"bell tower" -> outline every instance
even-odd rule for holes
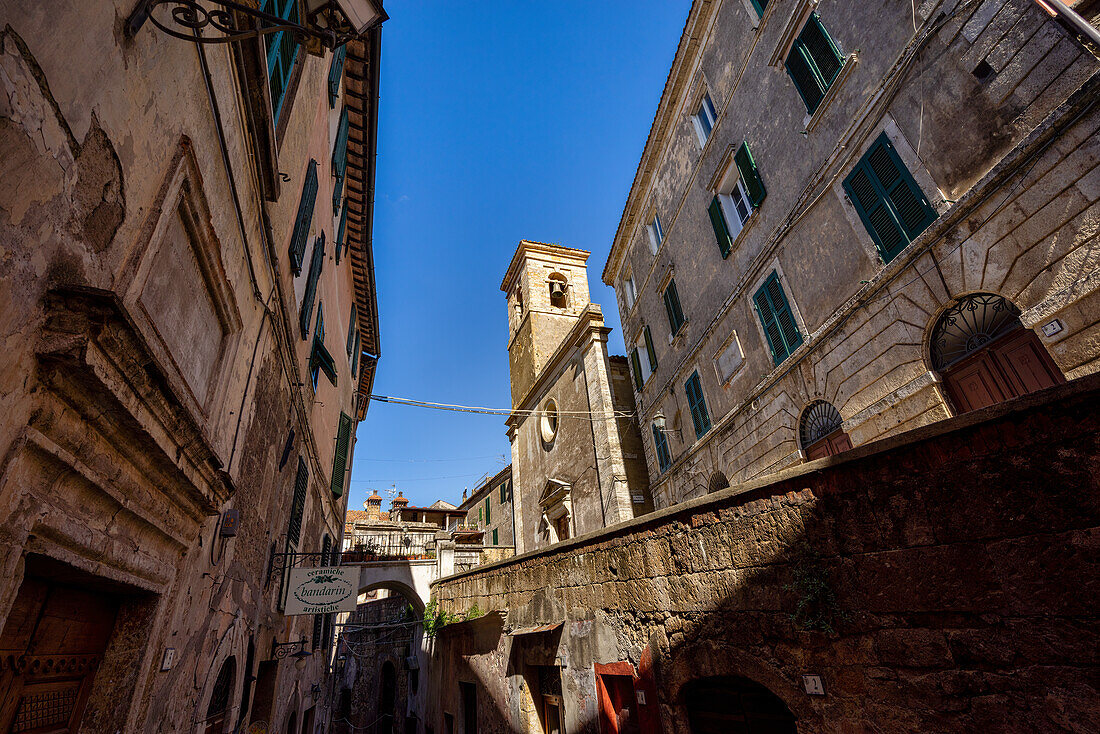
[[[516,407],[537,379],[548,361],[590,304],[590,298],[586,267],[589,252],[557,245],[521,240],[501,284],[501,290],[506,294],[509,311],[509,346],[512,404]]]

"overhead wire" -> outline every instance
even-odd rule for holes
[[[407,406],[446,411],[480,414],[510,416],[514,415],[525,416],[543,415],[547,412],[543,410],[493,408],[489,407],[442,403],[402,397],[386,396],[371,394],[370,399],[375,401]],[[634,411],[613,410],[609,411],[572,411],[554,410],[554,414],[560,417],[578,418],[592,420],[605,420],[609,418],[631,418],[635,415]]]

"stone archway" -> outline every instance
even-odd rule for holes
[[[721,490],[729,487],[730,483],[724,472],[717,470],[711,475],[708,485],[708,494],[714,493]]]
[[[740,676],[714,676],[692,680],[683,687],[682,695],[691,734],[724,734],[733,731],[749,734],[797,734],[796,719],[784,701],[764,686],[748,678]]]

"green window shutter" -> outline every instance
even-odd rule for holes
[[[342,111],[338,126],[336,139],[332,155],[332,171],[335,178],[333,194],[333,214],[338,213],[343,196],[347,157],[347,151],[349,127],[348,111],[346,105]]]
[[[342,251],[346,248],[345,238],[346,234],[347,214],[348,208],[346,198],[341,208],[341,214],[338,227],[335,248],[335,252],[336,264],[339,265]]]
[[[355,335],[355,342],[353,350],[350,372],[354,378],[357,374],[358,363],[361,350],[360,346],[361,342],[361,334],[357,331]]]
[[[498,533],[498,529],[494,528],[492,532],[492,544],[495,546],[499,545]]]
[[[652,372],[656,372],[658,364],[651,336],[650,326],[646,325],[643,330],[644,339],[651,370]]]
[[[507,483],[501,483],[499,490],[499,500],[502,505],[507,502]]]
[[[478,519],[479,527],[483,522],[483,513],[482,508],[479,507],[478,512]]]
[[[346,45],[341,45],[334,53],[330,66],[328,81],[328,90],[330,109],[335,108],[335,103],[339,96],[341,83],[343,75],[343,70],[346,54]]]
[[[643,385],[641,367],[637,348],[634,348],[631,352],[630,359],[634,380],[637,390],[641,390]]]
[[[268,73],[273,119],[278,122],[285,99],[290,77],[298,56],[299,45],[293,33],[288,31],[281,31],[264,36],[267,55]],[[259,8],[263,11],[297,24],[301,19],[297,0],[263,0]]]
[[[738,172],[751,204],[755,208],[759,207],[766,196],[766,190],[747,143],[743,141],[734,158]]]
[[[331,491],[334,496],[342,496],[349,451],[352,426],[352,419],[341,411],[338,425],[331,481]]]
[[[350,359],[354,350],[357,319],[357,309],[353,306],[350,312],[349,321],[349,328],[347,340],[347,355]]]
[[[317,174],[318,164],[316,160],[311,160],[308,166],[289,248],[289,254],[292,271],[296,277],[300,274],[305,251],[306,243],[312,218],[318,190],[318,179]]]
[[[731,251],[732,247],[732,240],[727,223],[718,198],[714,196],[708,208],[708,211],[713,230],[723,259],[727,258]]]
[[[898,156],[887,136],[883,134],[872,146],[844,182],[844,187],[865,226],[875,243],[884,262],[889,262],[937,218],[937,214]]]
[[[674,336],[685,321],[678,296],[678,294],[674,280],[670,280],[663,297],[670,326],[671,332]]]
[[[319,371],[324,373],[334,387],[337,383],[337,374],[335,361],[325,346],[321,339],[315,338],[311,349],[310,362],[310,371],[313,378],[314,386],[316,389],[317,376]]]
[[[308,485],[308,470],[304,461],[299,456],[291,510],[287,533],[288,542],[296,547],[300,540],[301,529]]]
[[[663,472],[667,470],[671,464],[671,459],[667,442],[667,437],[654,425],[651,426],[658,463],[660,471]]]
[[[696,438],[700,438],[710,429],[711,425],[701,386],[701,382],[697,371],[692,374],[685,386],[694,428],[696,433]]]
[[[773,271],[754,296],[754,302],[764,330],[775,365],[780,364],[802,344],[802,337],[780,283],[777,274]]]
[[[843,58],[838,48],[822,24],[817,13],[812,13],[799,37],[816,69],[823,92],[827,90],[835,79],[843,65]]]
[[[768,3],[768,0],[750,0],[751,3],[756,11],[757,11],[758,15],[762,17]]]
[[[316,296],[317,286],[323,263],[325,239],[323,231],[315,240],[311,257],[309,270],[300,311],[300,333],[303,340],[308,338],[314,303]]]
[[[485,521],[487,524],[491,522],[491,513],[490,498],[486,496],[484,506],[485,504]]]
[[[825,94],[820,88],[809,62],[806,57],[801,43],[796,40],[785,64],[786,69],[810,114],[816,111]]]

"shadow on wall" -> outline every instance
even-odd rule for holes
[[[466,734],[464,701],[455,683],[474,683],[479,732],[634,733],[877,731],[885,732],[1056,731],[1100,730],[1100,699],[1093,672],[1099,662],[1093,601],[1100,595],[1096,534],[1100,519],[1100,378],[1085,379],[800,467],[770,480],[735,488],[609,532],[564,544],[556,550],[440,584],[436,591],[455,609],[475,604],[509,609],[509,622],[563,624],[550,631],[494,628],[448,630],[437,641],[433,680],[443,734]],[[575,634],[585,623],[593,627],[585,642]],[[623,691],[613,678],[616,671],[632,684]],[[557,693],[542,667],[559,674]],[[560,719],[547,705],[561,699]]]

